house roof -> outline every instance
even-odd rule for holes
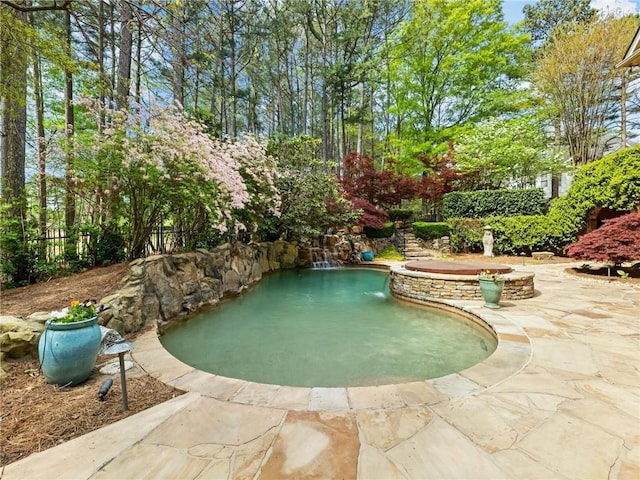
[[[636,31],[635,35],[624,56],[622,61],[615,66],[618,68],[627,67],[640,66],[640,26]]]

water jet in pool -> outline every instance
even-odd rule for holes
[[[269,274],[259,283],[238,297],[223,301],[217,308],[195,314],[189,320],[169,329],[160,339],[165,348],[180,360],[201,370],[228,377],[269,384],[308,387],[340,387],[390,384],[435,378],[462,370],[483,360],[496,349],[496,338],[489,330],[459,315],[433,308],[415,305],[396,300],[388,294],[388,272],[364,269],[339,269],[335,270],[292,270]]]

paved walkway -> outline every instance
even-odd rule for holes
[[[177,361],[164,351],[153,333],[138,339],[133,358],[143,369],[188,393],[104,428],[7,466],[1,479],[209,479],[333,478],[384,479],[536,479],[640,479],[640,288],[629,284],[577,279],[564,274],[565,265],[528,265],[525,270],[534,271],[537,294],[533,299],[501,303],[504,307],[496,311],[483,308],[480,302],[451,302],[492,323],[500,338],[498,350],[482,364],[442,379],[398,385],[341,389],[280,387],[240,381],[202,373]]]

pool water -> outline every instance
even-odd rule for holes
[[[459,371],[480,362],[491,354],[497,346],[495,337],[485,329],[460,316],[437,309],[410,304],[393,299],[388,292],[388,273],[374,270],[358,269],[333,269],[329,270],[291,270],[269,274],[259,283],[238,297],[223,301],[218,307],[193,315],[189,320],[169,329],[160,339],[165,348],[178,359],[201,370],[228,377],[269,384],[308,387],[338,387],[379,385],[429,379]]]

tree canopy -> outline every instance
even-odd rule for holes
[[[1,270],[17,282],[31,281],[30,272],[44,271],[53,263],[79,269],[97,258],[97,244],[108,238],[131,258],[142,254],[151,228],[170,228],[182,248],[217,243],[243,229],[263,238],[308,239],[325,229],[358,221],[360,200],[369,202],[367,213],[376,213],[410,195],[423,200],[423,211],[437,216],[443,193],[459,188],[530,184],[534,175],[549,166],[551,140],[541,132],[556,131],[554,153],[568,149],[576,163],[598,158],[613,138],[625,138],[617,119],[617,106],[638,103],[634,82],[626,82],[612,69],[631,37],[637,18],[596,18],[584,1],[541,1],[525,11],[527,22],[519,27],[505,23],[500,0],[203,0],[161,2],[137,0],[77,2],[65,0],[16,0],[0,2],[0,150],[2,157]],[[338,179],[354,159],[368,159],[361,177],[379,182],[377,191],[342,192]],[[46,242],[54,229],[66,239],[63,253],[53,255]],[[550,39],[541,46],[530,37],[540,31]]]
[[[532,39],[536,44],[541,45],[554,34],[558,27],[589,22],[596,16],[596,10],[592,8],[590,0],[539,0],[533,4],[528,4],[523,7],[524,18],[523,22],[524,28],[530,34]]]
[[[629,42],[639,23],[637,18],[609,16],[589,23],[575,25],[570,29],[557,30],[542,50],[534,74],[534,81],[549,108],[548,112],[560,122],[561,132],[567,143],[570,156],[574,163],[586,163],[602,156],[605,146],[607,132],[615,131],[612,120],[618,120],[619,98],[616,94],[619,90],[622,72],[615,67],[624,54]]]
[[[446,143],[455,133],[456,128],[496,113],[497,97],[515,94],[517,82],[525,72],[521,67],[527,61],[526,36],[518,34],[504,23],[500,0],[416,0],[412,6],[411,17],[400,25],[395,42],[390,49],[393,104],[391,110],[395,118],[395,136],[402,145],[411,145],[410,154],[432,152],[430,146]]]

